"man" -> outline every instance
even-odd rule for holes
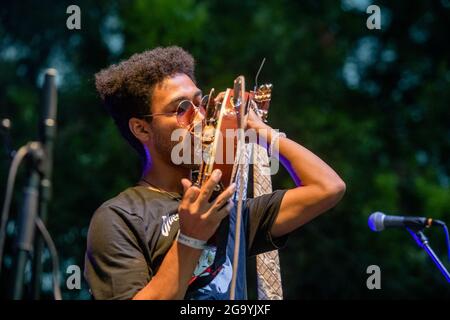
[[[216,170],[201,189],[191,184],[193,164],[174,165],[170,154],[177,141],[171,141],[171,133],[181,127],[177,110],[181,104],[191,104],[197,112],[200,107],[201,92],[196,85],[194,75],[194,61],[191,55],[178,47],[167,47],[136,54],[127,60],[103,70],[96,75],[96,85],[99,93],[122,134],[141,156],[144,165],[141,180],[101,206],[94,214],[89,228],[86,258],[85,275],[95,299],[230,299],[231,266],[233,258],[235,211],[232,199],[236,186],[230,185],[214,201],[209,201],[213,189],[220,180],[221,172]],[[287,190],[278,190],[270,194],[247,200],[244,204],[241,245],[245,257],[282,247],[288,234],[335,205],[343,195],[346,185],[331,168],[311,152],[290,139],[279,136],[251,110],[247,127],[257,132],[269,145],[275,138],[279,138],[279,150],[283,163],[289,170],[295,181],[302,181],[302,186]],[[246,299],[245,259],[240,259],[237,275],[236,299]],[[215,233],[220,226],[229,224],[228,233]],[[221,225],[223,219],[228,222]]]

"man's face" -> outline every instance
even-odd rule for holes
[[[152,97],[152,114],[163,113],[173,113],[173,115],[158,115],[153,117],[151,125],[153,136],[153,145],[155,150],[163,160],[172,162],[171,158],[171,154],[173,147],[181,142],[179,141],[171,141],[172,132],[177,129],[183,128],[178,122],[175,113],[180,102],[184,100],[189,100],[198,105],[202,96],[202,92],[186,74],[179,74],[167,78],[157,85],[154,89]],[[189,164],[180,164],[184,167],[191,169],[195,169],[199,165]],[[185,136],[191,138],[187,130]]]

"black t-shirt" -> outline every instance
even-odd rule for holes
[[[85,261],[85,277],[89,284],[94,299],[130,299],[150,281],[153,275],[157,273],[163,259],[173,242],[179,229],[178,215],[177,211],[181,197],[175,198],[142,186],[135,186],[127,189],[114,198],[101,205],[96,211],[91,220],[87,240],[87,247]],[[270,231],[278,212],[282,198],[286,190],[278,190],[269,194],[246,200],[243,207],[243,231],[246,237],[242,237],[245,256],[250,256],[282,247],[287,240],[286,236],[276,239],[272,239]],[[226,298],[223,291],[218,295],[203,292],[200,296],[210,299],[216,299]],[[205,251],[196,270],[207,261],[212,259],[210,254]],[[241,286],[245,291],[245,283]],[[230,225],[230,230],[235,228]],[[241,296],[245,298],[245,292]]]

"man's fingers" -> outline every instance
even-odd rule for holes
[[[236,189],[236,184],[234,183],[232,183],[229,187],[224,190],[215,200],[214,206],[219,207],[219,208],[230,199],[233,195]]]
[[[227,216],[228,215],[229,215],[234,206],[234,202],[230,200],[224,204],[226,204],[226,205],[215,213],[217,219],[221,220]]]
[[[187,179],[182,179],[181,181],[184,191],[183,200],[182,198],[181,204],[184,205],[187,201],[187,203],[191,203],[195,201],[200,193],[200,189],[197,187],[193,186],[191,182]]]
[[[220,194],[215,200],[208,215],[214,214],[219,211],[223,209],[227,204],[228,203],[233,201],[230,201],[235,191],[235,185],[234,183],[231,185]]]
[[[210,177],[205,183],[202,187],[201,190],[200,194],[198,198],[199,201],[202,202],[208,203],[209,200],[214,190],[214,189],[219,182],[222,174],[220,170],[216,168],[212,173]]]
[[[184,177],[181,181],[183,188],[184,193],[186,193],[187,190],[192,184],[193,183],[189,180],[185,178]]]

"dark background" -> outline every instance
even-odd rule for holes
[[[94,86],[94,74],[101,69],[141,51],[158,46],[179,45],[191,52],[197,60],[196,74],[199,86],[204,90],[230,87],[234,78],[241,73],[251,82],[262,58],[267,60],[260,79],[274,84],[270,124],[317,154],[334,168],[347,183],[347,193],[338,206],[291,235],[287,248],[280,252],[284,292],[287,299],[430,298],[450,298],[450,290],[443,277],[405,230],[391,230],[376,234],[367,229],[367,219],[371,212],[380,210],[390,214],[429,216],[450,222],[449,160],[450,156],[450,41],[450,1],[367,1],[363,0],[319,1],[241,0],[217,1],[171,0],[137,1],[1,1],[0,8],[0,117],[12,119],[12,145],[15,149],[36,137],[44,68],[53,67],[58,69],[58,134],[55,149],[54,176],[54,195],[47,225],[60,253],[64,299],[89,299],[87,283],[83,282],[81,290],[66,290],[66,267],[75,264],[83,269],[86,232],[91,215],[101,203],[137,181],[139,174],[139,159],[122,139],[101,105]],[[11,249],[24,179],[23,169],[18,180],[8,228],[7,251],[1,282],[2,297],[8,291],[11,278]],[[432,246],[448,267],[444,234],[441,229],[427,230]],[[66,7],[76,3],[81,9],[81,30],[67,30]],[[368,30],[366,9],[372,3],[381,7],[381,30]],[[366,267],[377,264],[381,269],[381,290],[368,290]],[[5,149],[0,155],[0,193],[3,198],[10,159]],[[51,298],[50,258],[45,253],[44,297]],[[289,188],[294,185],[284,170],[273,178],[274,188]],[[255,297],[254,286],[251,282],[250,297]]]

